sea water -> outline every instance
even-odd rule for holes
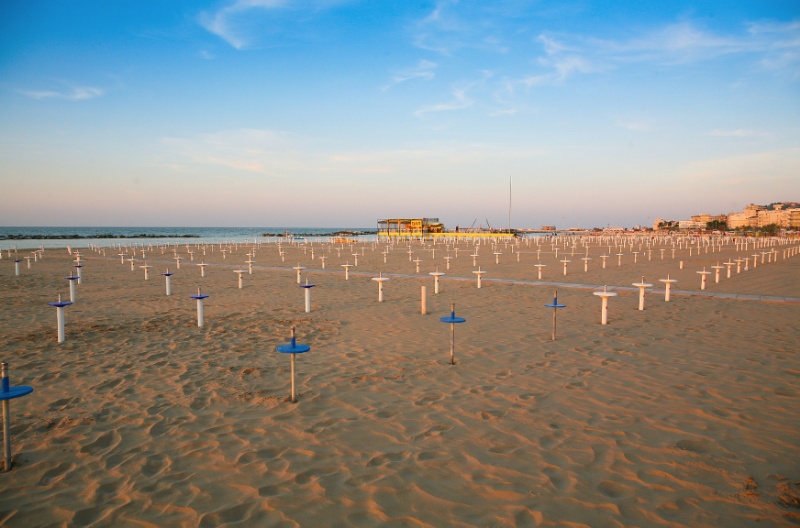
[[[10,227],[0,227],[0,250],[14,249],[57,248],[70,246],[74,248],[83,248],[93,245],[104,247],[135,244],[142,245],[236,243],[244,243],[257,241],[266,242],[274,242],[289,237],[311,241],[325,241],[338,232],[359,233],[354,235],[342,235],[361,240],[376,240],[375,228],[320,228],[298,227],[63,227],[59,226],[37,227]]]

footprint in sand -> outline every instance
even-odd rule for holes
[[[116,387],[121,383],[122,383],[122,379],[113,379],[115,380],[110,380],[99,384],[91,388],[91,390],[102,391],[108,389],[112,389]]]
[[[481,418],[484,420],[494,420],[499,419],[505,416],[505,413],[500,411],[483,411],[485,412],[481,412]]]
[[[106,453],[120,443],[121,439],[119,435],[116,431],[108,431],[100,436],[94,441],[84,446],[80,451],[82,453],[86,453],[98,456]]]
[[[597,487],[598,491],[605,496],[611,498],[619,498],[630,494],[631,492],[630,488],[621,483],[609,481],[606,480],[599,483]]]
[[[679,441],[675,445],[679,449],[700,454],[710,454],[718,450],[715,445],[711,441],[703,439],[697,440],[684,439]]]
[[[73,464],[62,463],[45,472],[37,484],[37,486],[47,486],[59,481],[70,471],[74,469],[77,465]]]
[[[552,467],[548,467],[543,469],[543,473],[545,473],[553,486],[558,490],[561,491],[565,490],[569,485],[569,481],[568,477],[563,475],[564,471],[559,468]]]
[[[331,426],[336,423],[336,420],[328,418],[314,424],[304,432],[315,434],[327,429]]]
[[[427,395],[418,400],[413,404],[418,405],[429,405],[438,401],[441,399],[441,396]]]
[[[80,401],[80,398],[76,397],[72,397],[70,398],[66,398],[60,399],[56,401],[51,404],[48,410],[52,412],[64,410],[71,406],[77,405]]]
[[[546,434],[539,438],[539,443],[542,448],[546,450],[549,450],[561,443],[561,438],[563,437],[563,433],[558,433]]]
[[[422,451],[415,457],[417,461],[423,461],[444,459],[449,457],[448,453],[444,451],[438,451],[435,450],[431,451]]]
[[[402,460],[407,456],[407,452],[399,452],[395,453],[385,453],[374,457],[368,461],[367,466],[382,466],[388,464],[392,462],[396,462]]]
[[[489,449],[489,452],[496,454],[509,454],[513,453],[517,451],[518,447],[514,445],[499,445],[493,447]]]
[[[442,424],[437,424],[426,431],[415,436],[411,440],[425,439],[433,436],[437,436],[444,432],[449,430],[452,427]]]

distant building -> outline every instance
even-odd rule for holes
[[[787,210],[788,218],[788,224],[786,227],[790,229],[796,230],[800,229],[800,208],[793,208]]]
[[[705,224],[716,221],[720,223],[727,223],[727,215],[712,215],[705,213],[698,215],[694,215],[689,218],[693,221],[698,222]]]
[[[679,229],[706,229],[706,222],[701,222],[690,220],[682,220],[678,222]]]
[[[729,229],[737,229],[751,227],[758,227],[758,213],[759,209],[764,209],[764,208],[750,204],[744,211],[737,213],[732,213],[727,216],[728,220],[727,225]]]
[[[774,224],[780,227],[787,227],[789,216],[787,210],[759,210],[757,216],[757,225],[759,228]]]
[[[552,225],[545,225],[541,227],[541,231],[556,231],[556,226]]]

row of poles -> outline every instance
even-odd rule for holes
[[[33,393],[33,388],[28,386],[10,386],[7,363],[2,361],[2,374],[0,390],[0,402],[2,402],[3,418],[4,469],[8,472],[11,468],[10,425],[10,400]],[[65,277],[70,283],[70,301],[64,301],[59,294],[58,300],[48,304],[57,308],[58,343],[65,341],[65,323],[64,308],[74,303],[76,299],[75,283],[80,284],[82,266],[80,252],[76,252],[76,272]],[[310,351],[310,345],[296,343],[295,327],[291,326],[290,343],[276,347],[277,352],[291,355],[291,385],[290,402],[296,402],[295,376],[295,367],[296,355]],[[455,315],[455,304],[451,304],[451,315],[440,318],[441,323],[450,324],[450,364],[455,366],[455,325],[466,322],[466,319]],[[608,300],[618,294],[604,287],[602,291],[596,291],[592,293],[601,298],[601,324],[606,325],[608,318]],[[553,309],[551,340],[556,340],[557,311],[567,306],[558,302],[557,291],[554,291],[553,302],[543,306]],[[297,273],[297,282],[305,291],[305,312],[310,313],[310,289],[315,286],[306,280],[305,284],[301,284],[301,270],[306,269],[299,265],[293,268]],[[197,322],[199,328],[204,325],[203,301],[210,296],[204,293],[198,288],[197,294],[190,297],[197,302]],[[654,285],[644,282],[643,276],[641,282],[632,284],[639,288],[639,310],[643,310],[645,291]],[[777,250],[752,255],[754,268],[760,255],[762,264],[771,262],[773,254],[777,263]],[[383,303],[383,284],[390,279],[381,274],[371,279],[378,283],[378,301]],[[732,265],[737,265],[737,274],[740,270],[741,260],[745,260],[745,270],[749,269],[747,259],[738,259],[723,263],[727,268],[727,277],[730,278]],[[678,281],[668,278],[659,280],[665,283],[665,302],[670,301],[670,285]],[[434,277],[435,293],[439,294],[439,278],[445,274],[440,272],[438,271],[429,273]],[[170,277],[174,274],[168,271],[162,274],[166,280],[166,294],[171,295]],[[696,272],[701,274],[701,289],[705,289],[706,278],[711,272],[704,270]],[[784,251],[784,258],[798,254],[800,248],[794,247]],[[32,258],[36,261],[43,256],[43,248],[34,252],[34,256],[28,258],[28,267]],[[474,272],[477,276],[477,287],[481,288],[481,277],[485,272],[479,268]],[[719,263],[711,268],[716,271],[715,280],[719,282],[720,270],[724,268]],[[421,312],[426,314],[425,289],[423,285]],[[239,276],[239,288],[242,287],[242,275],[246,270],[234,270]],[[15,259],[15,274],[19,276],[19,267],[20,259]],[[142,267],[147,280],[149,267],[146,262]],[[252,259],[254,254],[248,254],[250,267],[248,271],[252,274]],[[348,273],[349,263],[341,266],[345,267],[345,278],[349,279]],[[206,264],[203,262],[199,265],[203,277]],[[495,252],[497,263],[500,256]]]

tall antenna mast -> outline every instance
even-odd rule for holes
[[[510,175],[509,180],[509,200],[508,221],[508,229],[509,235],[511,232],[511,211],[512,201],[511,203],[512,197],[512,178]]]

